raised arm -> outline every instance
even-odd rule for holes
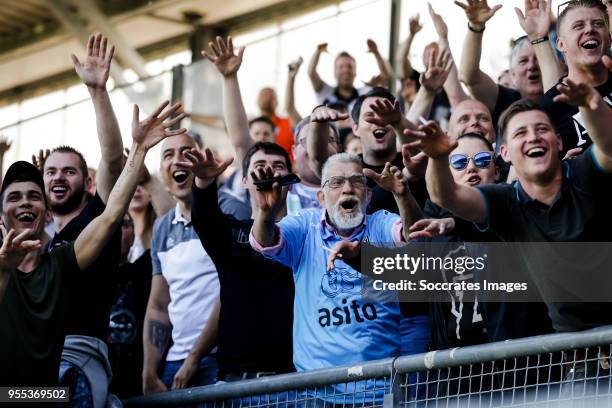
[[[415,131],[409,130],[405,131],[418,140],[410,144],[419,148],[430,158],[426,173],[426,183],[430,198],[434,203],[450,211],[456,215],[467,220],[478,223],[485,223],[487,214],[484,199],[476,189],[455,183],[450,170],[448,161],[449,155],[456,146],[457,142],[452,140],[434,121],[429,121],[426,125],[422,125]]]
[[[403,226],[404,241],[408,241],[409,227],[422,217],[422,211],[411,193],[408,186],[408,179],[404,173],[399,168],[387,162],[383,171],[379,174],[370,169],[364,169],[363,172],[365,176],[375,181],[382,188],[393,193],[393,195],[398,207]],[[409,155],[407,146],[401,151],[404,157],[404,161],[409,160]]]
[[[372,53],[376,60],[379,70],[379,74],[375,77],[379,83],[383,86],[388,86],[390,80],[392,76],[391,68],[385,58],[381,55],[377,45],[375,41],[371,39],[367,40],[368,53]]]
[[[283,206],[282,189],[278,182],[273,184],[272,190],[266,190],[258,191],[255,198],[259,205],[259,209],[255,217],[252,232],[254,239],[263,247],[270,247],[277,243],[279,237],[276,233],[275,221]],[[264,168],[259,168],[251,172],[251,176],[254,181],[269,179],[275,176],[271,167],[267,166]]]
[[[181,105],[177,104],[162,112],[168,104],[167,100],[150,116],[140,123],[138,105],[134,106],[132,129],[133,144],[126,164],[119,178],[115,184],[108,199],[104,212],[89,223],[77,238],[74,245],[76,259],[80,269],[84,270],[96,260],[106,242],[118,226],[126,210],[133,195],[144,165],[145,156],[149,149],[166,137],[186,132],[186,129],[172,130],[166,130],[184,118],[183,113],[165,122],[163,122],[180,109]]]
[[[294,126],[298,124],[302,118],[295,106],[295,79],[301,65],[303,61],[301,57],[294,62],[293,62],[288,65],[288,75],[286,87],[285,98],[285,105],[286,111],[291,121]]]
[[[337,153],[335,149],[330,143],[330,139],[334,137],[334,131],[331,127],[331,122],[348,119],[348,113],[341,113],[331,108],[324,106],[319,106],[310,114],[310,123],[308,129],[308,135],[306,139],[309,162],[310,166],[315,173],[320,177],[323,166],[327,159],[332,155]]]
[[[610,131],[610,126],[612,123],[612,109],[603,99],[597,90],[587,84],[577,84],[566,77],[563,82],[566,85],[560,84],[556,88],[562,93],[554,98],[554,102],[563,102],[578,107],[584,121],[584,124],[594,145],[594,153],[598,163],[607,172],[612,172],[612,135]]]
[[[402,145],[410,141],[404,137],[403,133],[404,129],[411,128],[416,128],[416,125],[411,122],[405,117],[402,114],[399,107],[399,101],[392,102],[385,99],[379,99],[371,105],[374,115],[366,116],[364,120],[378,126],[391,126],[393,129],[396,136],[396,142],[397,150],[401,152]]]
[[[315,92],[319,92],[326,84],[319,76],[317,71],[317,67],[321,53],[327,52],[327,43],[322,43],[317,46],[317,48],[310,61],[308,67],[308,75],[310,79],[312,85]]]
[[[103,202],[107,203],[111,190],[118,179],[123,167],[123,143],[117,120],[111,104],[110,98],[106,88],[115,47],[111,46],[107,52],[107,38],[99,34],[89,36],[87,47],[87,54],[82,64],[73,53],[72,58],[75,69],[81,80],[87,87],[93,103],[95,112],[98,137],[101,150],[101,159],[97,172],[97,192]]]
[[[536,0],[525,0],[525,14],[519,8],[515,8],[519,23],[527,35],[534,48],[540,69],[542,73],[542,78],[544,91],[550,89],[557,84],[558,80],[563,76],[563,70],[557,58],[554,50],[548,38],[552,18],[551,5],[552,1]]]
[[[155,176],[150,174],[146,165],[143,168],[139,183],[147,192],[151,198],[151,203],[156,214],[161,215],[167,212],[177,204],[161,181]],[[125,162],[129,154],[129,149],[125,147],[124,152]]]
[[[445,22],[440,15],[435,12],[431,4],[428,4],[429,12],[431,18],[438,36],[438,42],[440,51],[448,50],[452,64],[451,69],[445,82],[443,87],[449,99],[451,107],[454,107],[462,101],[468,98],[468,96],[464,91],[460,83],[457,69],[448,41],[448,28]]]
[[[442,90],[452,68],[453,63],[449,49],[445,49],[437,53],[436,51],[432,51],[424,73],[422,73],[420,78],[421,86],[416,96],[414,101],[406,115],[408,121],[414,124],[418,123],[421,117],[428,117],[430,113],[436,94]],[[402,140],[403,144],[407,140]]]
[[[480,69],[480,63],[482,47],[482,40],[486,22],[503,6],[498,4],[492,8],[489,7],[486,0],[472,0],[465,4],[455,0],[455,3],[464,10],[468,20],[468,30],[464,42],[463,51],[460,64],[459,78],[468,88],[473,97],[484,103],[492,113],[494,109],[498,94],[498,86],[493,80]]]
[[[409,34],[406,40],[401,43],[395,59],[396,61],[396,68],[398,71],[400,79],[410,78],[413,73],[413,68],[410,59],[410,51],[414,37],[423,27],[419,20],[419,14],[409,19]]]
[[[226,42],[220,37],[216,37],[216,42],[209,42],[210,53],[202,52],[203,56],[213,63],[219,72],[224,77],[223,84],[223,113],[229,136],[236,153],[239,166],[242,162],[248,149],[253,145],[253,141],[250,137],[247,117],[243,103],[238,80],[237,73],[241,65],[245,47],[239,48],[237,54],[234,51],[232,37],[228,37]]]

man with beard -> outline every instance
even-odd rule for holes
[[[557,44],[559,49],[563,54],[568,66],[568,73],[566,77],[560,79],[558,84],[562,85],[566,83],[583,83],[595,89],[609,106],[612,106],[612,78],[601,57],[609,52],[611,41],[609,29],[609,17],[604,6],[600,0],[575,0],[568,3],[559,16],[558,21],[558,37]],[[584,149],[588,148],[592,141],[583,116],[577,107],[555,99],[560,93],[557,86],[548,90],[540,102],[550,116],[557,131],[561,135],[564,152],[577,147]]]
[[[468,29],[464,43],[459,72],[460,80],[466,84],[473,97],[484,103],[492,114],[494,124],[502,113],[511,103],[522,98],[533,100],[540,98],[544,90],[552,86],[562,74],[552,46],[548,40],[548,33],[551,23],[550,0],[547,5],[544,0],[529,0],[525,2],[525,17],[520,10],[516,9],[520,24],[527,33],[527,37],[522,37],[514,43],[510,58],[510,74],[516,90],[499,85],[479,68],[481,55],[483,37],[486,23],[502,6],[498,4],[492,8],[488,6],[487,0],[473,0],[465,4],[455,0],[455,3],[463,9],[468,19]]]
[[[255,250],[292,268],[295,285],[293,360],[297,371],[310,370],[390,357],[399,354],[399,306],[396,298],[379,299],[375,294],[367,298],[362,295],[360,273],[342,260],[328,269],[326,248],[330,248],[343,239],[351,241],[366,241],[374,245],[404,242],[403,225],[411,225],[417,205],[404,182],[400,181],[401,170],[388,164],[380,175],[366,169],[367,174],[392,190],[400,211],[400,216],[382,210],[367,216],[366,209],[370,195],[361,161],[358,157],[341,152],[330,157],[324,165],[318,198],[323,209],[307,209],[276,222],[277,217],[283,206],[281,186],[276,182],[271,190],[257,191],[258,211],[251,231],[250,242]],[[363,395],[365,383],[335,386],[335,393]],[[270,166],[250,172],[254,180],[274,178],[276,173]],[[351,403],[348,398],[342,403]]]
[[[213,261],[202,246],[191,221],[193,173],[185,167],[188,163],[187,152],[202,147],[187,133],[164,140],[161,149],[160,175],[170,193],[177,201],[175,208],[158,218],[154,224],[151,251],[153,275],[143,330],[144,359],[143,364],[143,393],[150,394],[190,386],[212,384],[218,371],[215,354],[216,329],[219,313],[219,280]],[[165,360],[161,368],[162,359],[165,355]],[[168,350],[171,339],[173,343]]]
[[[27,162],[17,162],[8,169],[1,191],[2,203],[2,223],[10,231],[4,234],[4,241],[0,251],[0,325],[2,332],[0,339],[0,358],[2,365],[0,372],[0,385],[5,386],[50,386],[58,384],[58,372],[62,347],[70,313],[70,281],[88,272],[88,268],[98,259],[106,243],[119,225],[136,187],[147,151],[165,137],[182,133],[185,129],[167,131],[185,115],[163,122],[181,107],[176,105],[161,113],[167,102],[162,105],[148,118],[141,122],[138,117],[138,108],[135,106],[132,127],[133,143],[127,163],[109,195],[107,205],[101,214],[93,219],[80,233],[75,241],[66,244],[50,252],[39,251],[47,210],[47,200],[44,194],[44,182],[38,170]],[[85,406],[105,406],[106,392],[104,388],[102,401],[89,399]],[[99,288],[88,288],[88,294],[93,297]],[[89,356],[90,362],[99,357],[93,353]]]
[[[107,40],[100,34],[90,36],[87,46],[87,56],[82,63],[72,54],[75,70],[90,93],[96,114],[96,121],[102,156],[97,173],[96,193],[92,196],[87,192],[91,187],[92,181],[88,176],[88,169],[84,157],[73,147],[61,146],[52,150],[50,155],[45,159],[42,167],[46,193],[55,227],[55,234],[49,244],[49,250],[53,251],[66,244],[74,241],[88,224],[103,212],[111,190],[119,175],[123,164],[123,144],[116,118],[106,88],[114,47],[107,50]],[[92,391],[100,395],[106,392],[110,372],[104,339],[113,298],[120,251],[120,232],[118,229],[103,249],[98,262],[92,264],[90,268],[69,281],[70,288],[67,294],[69,298],[67,334],[60,372],[60,383],[69,387],[74,401],[88,400]],[[85,371],[86,361],[102,362],[98,365],[90,364]],[[77,383],[83,392],[75,393]],[[101,379],[93,384],[93,375]],[[95,359],[88,358],[93,354]]]

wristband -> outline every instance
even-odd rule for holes
[[[486,26],[484,26],[480,29],[477,29],[471,26],[469,22],[468,23],[468,29],[473,32],[476,33],[483,33],[485,30]]]
[[[549,39],[548,35],[545,35],[545,36],[538,38],[534,40],[530,40],[530,43],[533,45],[535,45],[548,41]]]

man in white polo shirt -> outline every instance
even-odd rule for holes
[[[214,382],[217,374],[216,358],[211,356],[216,340],[216,328],[219,312],[219,284],[217,272],[211,259],[203,248],[191,222],[191,211],[193,174],[179,164],[186,161],[186,152],[192,148],[200,147],[192,137],[185,134],[166,139],[161,149],[161,176],[177,202],[176,207],[157,220],[154,226],[151,250],[153,273],[150,297],[145,317],[144,331],[143,393],[150,394],[190,386],[206,385]],[[160,364],[167,349],[165,364]],[[167,350],[171,334],[172,346]]]

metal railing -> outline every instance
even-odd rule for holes
[[[124,400],[125,407],[184,406],[221,407],[290,407],[294,408],[337,407],[513,407],[567,407],[582,406],[587,407],[612,406],[612,378],[610,374],[610,359],[612,339],[612,325],[582,332],[554,334],[386,359],[347,366],[199,387]]]

